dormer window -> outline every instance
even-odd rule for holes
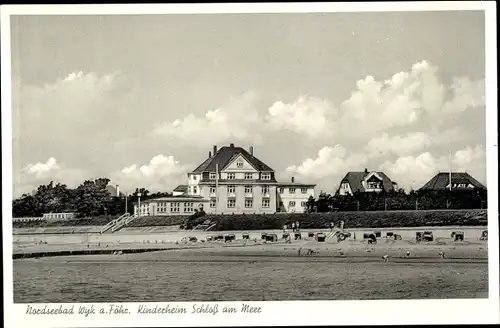
[[[261,175],[261,179],[264,180],[270,180],[271,178],[271,174],[269,173],[262,173]]]
[[[238,160],[236,164],[237,166],[237,168],[243,168],[244,163],[243,162],[242,160]]]
[[[247,180],[251,180],[253,178],[253,174],[251,173],[245,173],[244,175],[244,179]]]
[[[209,175],[209,179],[211,180],[215,180],[216,178],[216,173],[214,172],[210,172]]]
[[[227,179],[230,180],[234,180],[235,178],[235,173],[228,173],[227,175]]]
[[[368,189],[381,189],[382,187],[382,186],[381,182],[368,182]]]

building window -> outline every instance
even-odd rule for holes
[[[174,213],[179,213],[180,211],[180,203],[176,202],[172,203],[171,204],[171,212]]]
[[[227,208],[235,208],[235,203],[236,203],[235,199],[228,199],[227,202]]]
[[[193,180],[197,181],[195,180],[197,180],[197,176],[195,175],[192,176]]]
[[[262,193],[264,194],[268,194],[269,192],[269,186],[265,185],[263,186],[262,187]]]
[[[245,186],[245,193],[247,194],[251,194],[252,192],[252,186]]]
[[[231,193],[235,193],[235,186],[233,185],[229,185],[228,184],[227,189],[228,194]]]
[[[210,186],[210,192],[211,194],[215,194],[216,192],[216,187],[214,186]]]
[[[381,183],[379,182],[368,182],[368,189],[381,189]]]
[[[290,194],[294,194],[296,189],[294,188],[289,188],[289,192]]]
[[[163,202],[159,202],[161,203],[158,203],[158,212],[162,213],[167,212],[167,203]]]
[[[230,180],[234,180],[235,178],[235,173],[228,173],[227,175],[227,179]]]
[[[216,173],[214,172],[210,172],[209,175],[209,179],[211,180],[215,180],[216,178]]]
[[[186,213],[190,213],[194,211],[194,204],[190,202],[186,202],[188,203],[184,203],[184,212]]]
[[[251,180],[253,178],[253,174],[251,173],[245,173],[244,175],[244,179],[249,180]]]
[[[193,193],[196,194],[197,192],[197,187],[195,186],[193,186]]]
[[[279,193],[282,194],[284,193],[284,188],[282,187],[279,188]]]
[[[271,174],[269,173],[262,173],[261,175],[261,179],[264,180],[270,180],[271,178]]]
[[[265,208],[269,208],[270,204],[270,200],[268,199],[263,199],[262,202],[262,207]]]
[[[245,208],[252,208],[253,206],[253,199],[245,199]]]
[[[216,199],[210,199],[210,208],[215,208],[216,206]]]
[[[302,194],[306,194],[307,192],[307,188],[301,188],[301,192]]]
[[[295,207],[295,201],[289,201],[289,206],[291,207]]]
[[[240,160],[236,163],[237,167],[238,168],[242,168],[243,166],[243,162],[244,161]]]
[[[301,207],[306,207],[306,202],[304,201],[301,202]]]

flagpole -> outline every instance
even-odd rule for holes
[[[452,191],[452,153],[450,149],[449,154],[449,170],[450,168],[449,175],[449,184],[450,182],[449,190]]]
[[[215,209],[214,213],[216,214],[217,213],[218,199],[218,185],[219,175],[218,168],[218,164],[216,164],[216,194],[215,205]]]

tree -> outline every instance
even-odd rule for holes
[[[313,196],[310,196],[307,201],[306,204],[306,211],[307,213],[311,213],[315,211],[316,203],[316,202]]]

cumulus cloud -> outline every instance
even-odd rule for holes
[[[185,184],[187,178],[186,173],[192,169],[192,165],[185,165],[180,163],[172,156],[167,156],[160,154],[152,158],[148,163],[141,166],[133,164],[111,174],[111,179],[120,185],[122,191],[132,191],[136,188],[147,188],[150,192],[165,191],[170,191],[179,184]]]
[[[59,163],[54,157],[50,157],[46,162],[40,162],[33,164],[29,164],[17,171],[15,171],[13,176],[14,188],[13,192],[15,198],[25,193],[30,193],[40,185],[49,183],[51,181],[62,183],[67,185],[68,187],[73,188],[77,186],[86,179],[88,178],[88,172],[77,168],[72,168],[63,163]]]
[[[483,183],[487,182],[485,169],[486,157],[484,146],[479,145],[475,147],[469,146],[457,151],[452,155],[450,164],[450,156],[443,155],[437,157],[428,152],[422,153],[416,156],[406,156],[398,158],[396,161],[392,162],[387,161],[380,166],[381,170],[384,170],[393,180],[398,182],[399,186],[406,189],[418,189],[435,175],[439,172],[449,172],[450,168],[454,172],[467,172]]]
[[[166,138],[174,144],[205,147],[214,144],[232,141],[238,141],[251,140],[255,143],[259,143],[260,139],[258,134],[255,133],[255,129],[261,121],[260,115],[253,107],[256,100],[256,94],[252,92],[248,92],[239,97],[231,99],[226,106],[207,111],[203,116],[198,116],[190,114],[181,119],[177,119],[172,122],[166,122],[156,127],[153,131],[154,135],[161,138]]]
[[[372,157],[380,156],[384,156],[390,153],[400,156],[402,155],[414,153],[426,148],[432,143],[431,138],[426,133],[420,132],[407,133],[406,135],[398,135],[390,136],[384,131],[380,136],[370,140],[367,145],[367,154]]]
[[[268,125],[272,129],[279,130],[284,129],[315,138],[324,138],[330,136],[332,132],[330,120],[335,117],[336,111],[332,104],[327,100],[310,97],[301,96],[294,103],[285,103],[281,101],[275,102],[269,109],[266,117]]]
[[[300,180],[321,182],[325,191],[333,191],[340,180],[348,171],[357,170],[362,170],[362,166],[367,163],[367,157],[362,154],[353,153],[349,153],[347,149],[339,144],[332,147],[324,147],[319,150],[315,158],[308,158],[304,160],[298,165],[292,165],[286,168],[286,175],[297,175]]]

